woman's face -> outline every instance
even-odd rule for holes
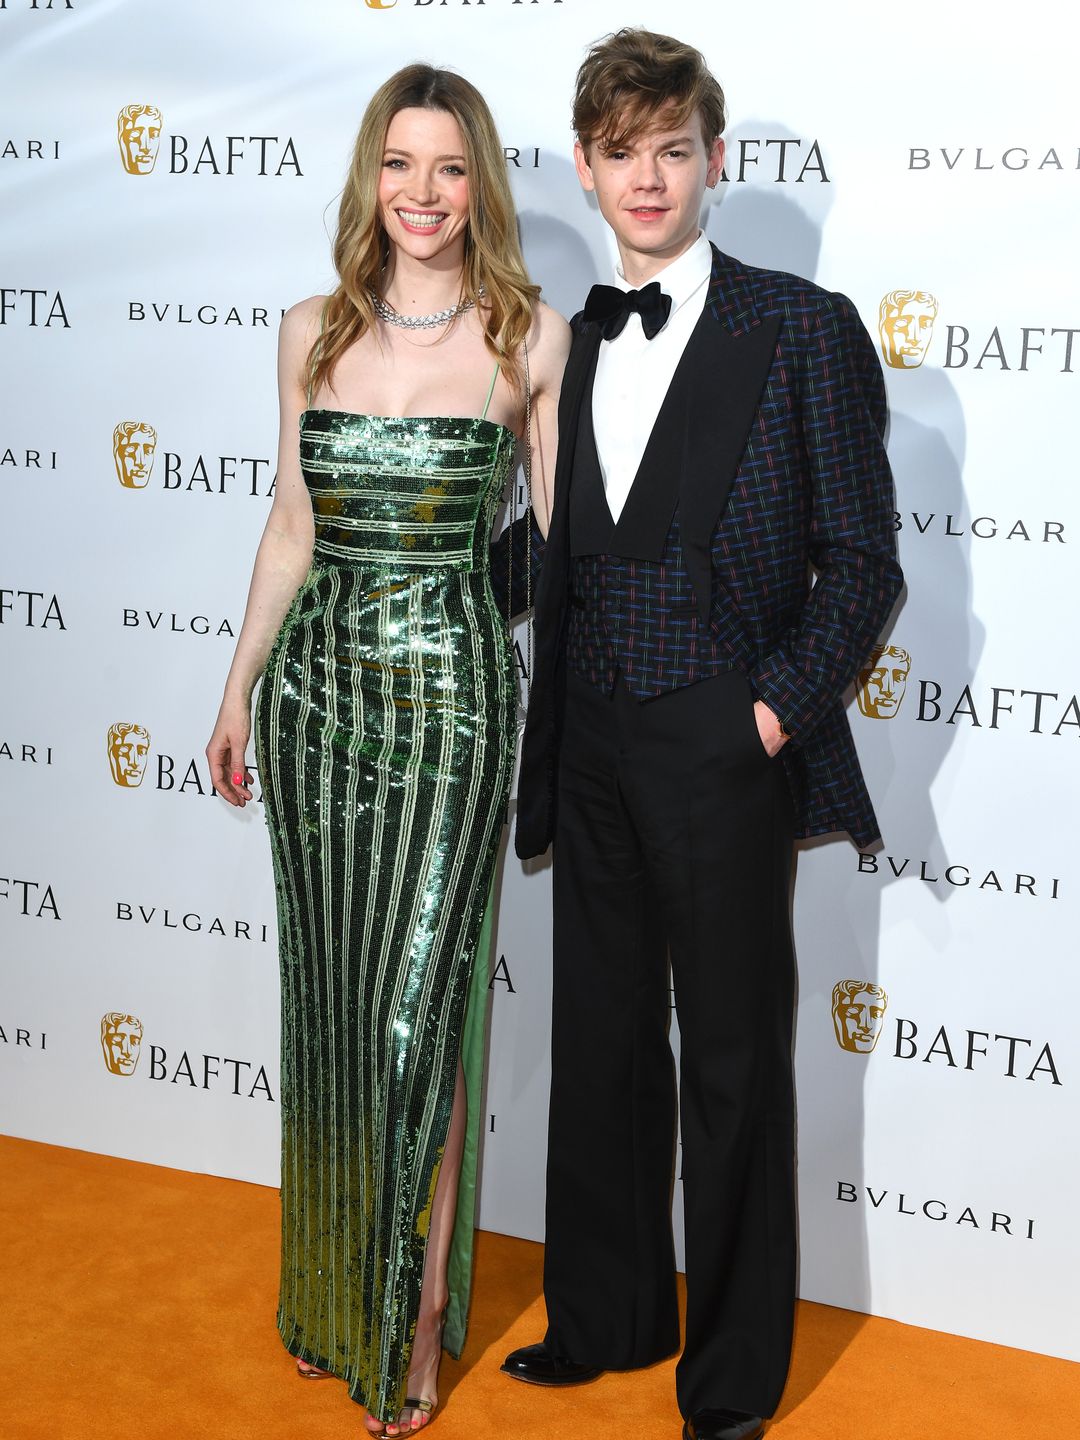
[[[465,235],[468,223],[469,186],[461,132],[456,120],[445,111],[422,108],[405,108],[394,114],[387,131],[378,191],[380,218],[391,242],[416,260],[463,262]]]

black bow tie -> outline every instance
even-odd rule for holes
[[[631,312],[639,313],[645,337],[650,340],[663,328],[669,316],[672,304],[672,298],[662,291],[658,282],[654,281],[639,290],[624,291],[615,287],[597,284],[593,286],[587,298],[583,313],[585,321],[598,323],[604,340],[612,340],[622,332]]]

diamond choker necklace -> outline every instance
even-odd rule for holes
[[[386,323],[405,329],[425,329],[441,327],[475,307],[475,300],[466,299],[453,306],[428,315],[418,316],[403,315],[374,291],[370,291],[373,307],[377,316]],[[482,285],[478,294],[483,298],[484,292]]]

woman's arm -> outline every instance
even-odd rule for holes
[[[246,753],[251,727],[251,695],[287,611],[310,566],[314,533],[312,508],[300,468],[298,437],[299,417],[306,404],[306,360],[311,345],[318,334],[323,297],[315,297],[291,308],[283,318],[279,332],[278,371],[280,427],[275,495],[256,556],[246,610],[213,734],[206,748],[213,788],[230,803],[242,807],[252,796],[247,782]],[[233,784],[234,773],[242,776],[241,784]]]
[[[505,597],[508,619],[524,613],[528,608],[539,577],[553,500],[553,488],[557,442],[557,414],[562,375],[570,340],[570,331],[562,317],[548,307],[540,305],[528,338],[529,374],[532,410],[531,421],[532,507],[501,531],[490,547],[491,583],[501,608]]]
[[[532,506],[540,531],[546,539],[552,509],[558,433],[557,416],[562,377],[570,347],[571,333],[566,321],[548,306],[540,304],[529,340],[529,362],[532,398]]]

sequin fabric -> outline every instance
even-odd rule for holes
[[[282,1251],[279,1328],[288,1351],[347,1380],[351,1397],[384,1422],[395,1418],[405,1394],[432,1204],[461,1053],[470,1094],[470,1122],[450,1268],[451,1298],[443,1344],[456,1355],[463,1344],[470,1271],[486,966],[477,963],[513,763],[515,687],[507,624],[489,584],[489,541],[496,508],[513,460],[514,436],[488,419],[374,417],[311,409],[301,419],[300,459],[316,517],[313,564],[287,615],[267,663],[254,726],[277,884],[282,988]]]

